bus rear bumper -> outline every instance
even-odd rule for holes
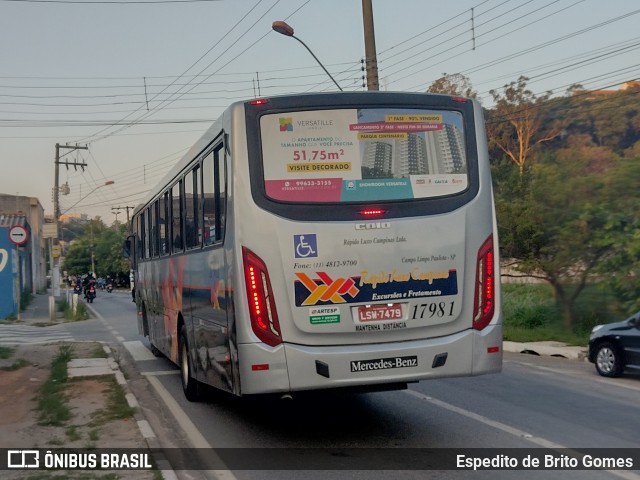
[[[260,343],[239,345],[239,357],[245,360],[240,366],[241,372],[242,394],[253,394],[287,392],[389,384],[399,384],[434,378],[468,376],[499,372],[502,364],[502,328],[499,324],[489,326],[481,332],[469,330],[445,337],[392,343],[339,346],[309,346],[285,344],[272,348]]]

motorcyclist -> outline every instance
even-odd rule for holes
[[[89,289],[90,286],[93,285],[95,286],[96,281],[91,272],[89,272],[85,278],[83,280],[83,289],[85,298],[87,297],[87,293]]]

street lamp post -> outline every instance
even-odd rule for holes
[[[325,72],[331,79],[340,91],[344,91],[343,90],[334,78],[324,66],[308,46],[304,42],[294,35],[294,29],[284,21],[274,21],[272,25],[272,29],[277,32],[283,35],[294,38],[298,41],[304,46],[323,69]]]
[[[71,206],[59,215],[61,216],[68,212],[74,207],[93,193],[98,189],[104,186],[112,185],[116,182],[112,180],[108,180],[103,184],[97,186],[88,193],[81,198]],[[60,219],[58,218],[55,220],[57,221]]]

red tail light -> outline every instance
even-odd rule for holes
[[[245,278],[251,323],[253,331],[260,340],[268,345],[273,346],[282,343],[280,328],[271,285],[266,266],[260,258],[248,249],[243,246],[243,261]]]
[[[359,211],[360,215],[364,216],[365,217],[375,217],[383,215],[385,212],[385,210],[372,208],[368,208],[370,209],[366,209]]]
[[[473,329],[482,330],[487,326],[493,317],[495,309],[495,276],[494,271],[495,267],[494,262],[493,237],[489,236],[480,249],[478,253],[476,276],[474,308]]]

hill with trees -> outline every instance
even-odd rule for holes
[[[640,130],[640,82],[629,82],[620,90],[591,92],[574,85],[562,96],[536,95],[527,88],[527,77],[521,77],[497,91],[491,91],[494,103],[485,113],[493,172],[502,259],[513,267],[516,275],[542,280],[551,287],[566,330],[583,327],[575,313],[576,300],[589,288],[589,294],[599,292],[608,298],[613,296],[620,316],[640,310]],[[469,81],[464,75],[445,75],[429,87],[430,92],[475,96]]]

